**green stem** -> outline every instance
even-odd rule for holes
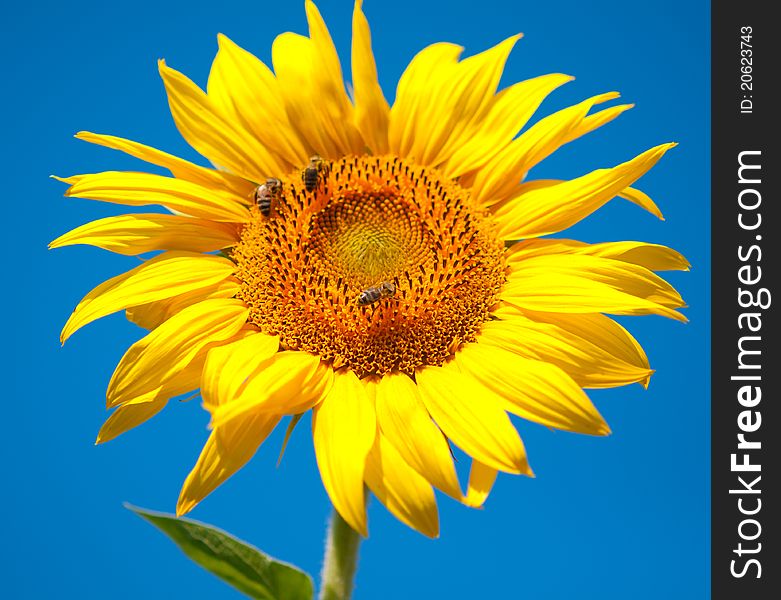
[[[357,568],[358,551],[361,540],[360,535],[347,524],[335,509],[332,514],[327,537],[321,581],[319,600],[349,600],[352,592],[354,576]]]

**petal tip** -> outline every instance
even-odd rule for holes
[[[355,527],[354,524],[348,522],[352,528],[364,538],[368,538],[369,537],[367,524],[365,520],[361,523],[360,523],[358,528]]]
[[[677,142],[668,142],[658,145],[654,150],[658,151],[662,155],[674,148],[680,144]]]
[[[188,499],[186,500],[180,498],[176,506],[175,513],[177,517],[181,517],[185,515],[191,511],[197,504],[197,502]]]
[[[528,462],[527,458],[524,456],[517,461],[517,474],[525,475],[532,478],[536,477],[531,467]]]
[[[61,177],[53,174],[48,176],[50,178],[60,182],[70,185],[73,183],[74,177]],[[68,191],[66,191],[65,193],[66,197],[68,195]]]

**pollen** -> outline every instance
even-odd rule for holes
[[[334,368],[348,367],[361,376],[399,371],[411,374],[422,365],[441,365],[465,342],[475,341],[480,324],[488,320],[505,279],[504,247],[488,214],[472,202],[469,191],[431,167],[422,167],[395,157],[347,157],[323,165],[315,190],[307,193],[299,171],[280,178],[283,184],[266,217],[256,207],[231,254],[241,286],[239,296],[250,309],[249,321],[266,333],[278,335],[283,349],[311,352],[332,363]],[[359,302],[363,295],[377,300]],[[377,294],[362,294],[376,288]]]

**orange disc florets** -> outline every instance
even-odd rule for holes
[[[266,333],[279,335],[282,347],[316,354],[338,366],[346,365],[361,376],[398,370],[411,374],[421,365],[440,365],[464,342],[473,341],[480,324],[486,320],[504,281],[503,242],[497,238],[485,212],[471,202],[469,192],[431,168],[419,167],[395,157],[347,157],[324,165],[315,190],[307,192],[299,172],[281,179],[284,185],[266,218],[256,209],[232,253],[241,285],[239,296],[250,308],[249,320]]]

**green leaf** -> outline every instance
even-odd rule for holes
[[[254,547],[241,541],[227,533],[214,527],[185,518],[178,518],[173,515],[147,510],[125,504],[127,508],[151,523],[171,538],[190,559],[248,596],[260,600],[311,600],[314,592],[311,576],[291,565],[275,560]]]

